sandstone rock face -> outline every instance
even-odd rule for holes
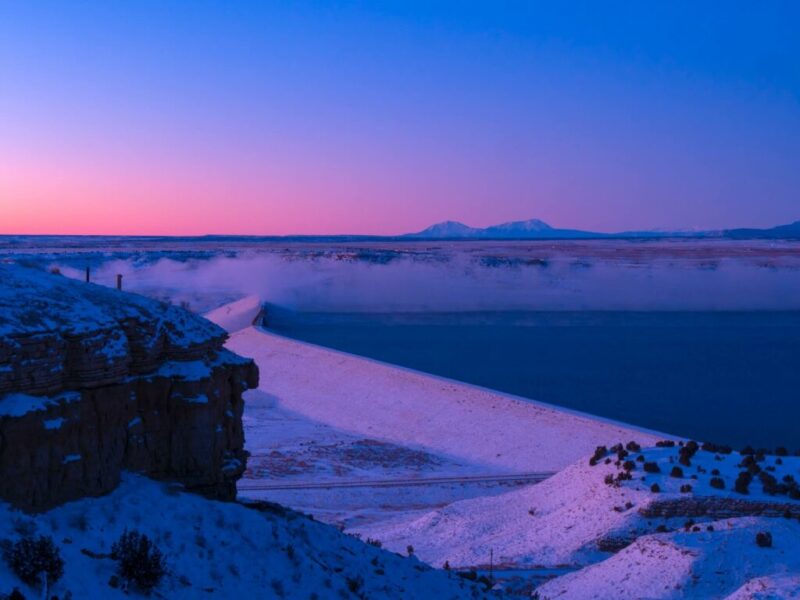
[[[117,486],[122,470],[136,471],[158,479],[177,481],[205,495],[227,500],[235,497],[235,484],[247,465],[242,425],[243,391],[258,385],[258,372],[255,364],[222,348],[227,334],[210,322],[175,307],[137,296],[18,266],[0,265],[0,498],[26,510],[42,510],[78,497],[103,494]]]

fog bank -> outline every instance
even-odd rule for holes
[[[762,265],[735,259],[724,259],[711,265],[689,261],[657,260],[645,264],[566,258],[531,264],[491,265],[462,254],[444,256],[441,260],[400,259],[383,264],[368,261],[257,253],[206,260],[177,261],[166,257],[143,265],[129,260],[112,260],[93,270],[92,281],[113,286],[117,272],[123,275],[123,288],[187,305],[198,313],[246,295],[258,295],[263,301],[297,311],[342,312],[413,312],[559,310],[800,310],[800,270],[795,266]],[[62,265],[62,273],[82,279],[84,273]]]

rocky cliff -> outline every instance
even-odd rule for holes
[[[41,510],[81,496],[104,494],[117,486],[122,470],[136,471],[157,479],[174,480],[209,497],[234,499],[235,484],[246,466],[242,425],[243,392],[259,383],[256,365],[222,348],[226,332],[212,323],[168,304],[24,267],[0,264],[0,498],[26,510]]]

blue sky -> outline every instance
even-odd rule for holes
[[[637,228],[766,226],[800,219],[800,4],[785,2],[405,2],[12,2],[0,4],[0,212],[8,232],[101,233],[394,233],[421,228],[433,221],[457,218],[475,226],[534,216],[560,226],[610,231]]]

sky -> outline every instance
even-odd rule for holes
[[[800,220],[800,2],[615,2],[398,1],[394,2],[179,2],[142,0],[135,2],[45,2],[0,1],[0,234],[399,234],[451,219],[477,226],[537,217],[555,226],[601,231],[769,226]]]

